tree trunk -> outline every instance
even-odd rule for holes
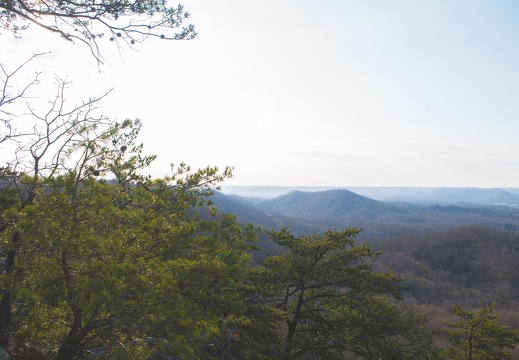
[[[286,338],[284,353],[286,358],[290,358],[293,346],[293,340],[296,333],[297,327],[299,323],[301,315],[301,310],[303,306],[304,302],[304,298],[305,286],[304,280],[300,279],[300,283],[297,285],[300,289],[298,296],[298,299],[292,320],[288,319],[286,322],[288,326],[288,332]]]
[[[81,350],[82,341],[84,337],[83,335],[84,331],[81,331],[82,315],[80,310],[76,310],[78,311],[74,311],[74,321],[72,326],[67,336],[60,347],[56,356],[56,360],[68,360],[73,359],[76,354]]]
[[[9,341],[10,335],[9,331],[9,327],[11,323],[11,310],[10,291],[4,291],[3,294],[2,299],[0,303],[0,347],[7,348]]]
[[[73,359],[76,354],[81,350],[79,346],[81,342],[74,336],[69,339],[68,335],[67,338],[60,348],[59,349],[56,358],[56,360],[69,360]]]
[[[12,317],[11,294],[11,289],[5,289],[2,295],[2,299],[0,302],[0,347],[7,348],[10,338],[10,329]],[[6,261],[6,265],[5,274],[9,274],[13,271],[15,263],[15,257],[19,249],[20,243],[20,234],[16,231],[11,239],[12,243],[11,248],[7,255]]]

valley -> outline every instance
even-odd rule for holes
[[[392,271],[402,277],[407,288],[404,304],[417,312],[426,313],[431,320],[429,326],[430,330],[441,326],[443,322],[451,320],[450,307],[459,303],[474,309],[494,303],[498,312],[502,313],[503,324],[517,329],[519,322],[519,266],[519,210],[517,206],[519,195],[514,189],[504,190],[498,189],[414,188],[410,189],[396,188],[325,189],[321,188],[289,189],[278,196],[260,197],[280,193],[282,189],[259,187],[256,194],[250,188],[234,190],[241,195],[217,193],[213,198],[214,203],[224,212],[236,214],[239,221],[250,222],[268,229],[288,226],[294,234],[303,235],[350,227],[362,228],[356,240],[369,243],[373,249],[382,253],[374,263],[377,269],[384,271]],[[256,254],[257,262],[281,250],[274,246],[260,233],[258,244],[263,250]],[[519,358],[517,351],[514,358]]]

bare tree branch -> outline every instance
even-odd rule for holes
[[[49,103],[48,109],[44,111],[37,111],[28,105],[28,116],[34,120],[34,125],[31,133],[24,134],[23,139],[19,138],[15,159],[7,165],[21,174],[25,174],[40,178],[44,178],[68,169],[67,160],[71,160],[71,164],[77,164],[77,150],[92,138],[100,138],[101,128],[107,129],[112,123],[106,116],[97,114],[98,103],[109,94],[111,90],[96,98],[91,98],[78,105],[67,107],[65,93],[68,84],[67,80],[57,79],[58,88],[55,97]]]
[[[1,88],[0,93],[0,121],[5,127],[5,133],[0,131],[0,143],[21,135],[13,127],[11,122],[16,115],[8,109],[9,106],[14,104],[16,101],[27,97],[27,91],[32,87],[40,82],[40,73],[36,72],[33,78],[28,80],[21,88],[14,89],[13,81],[16,76],[25,66],[36,58],[44,55],[47,53],[35,53],[27,60],[12,71],[8,71],[3,64],[0,63],[0,84]]]
[[[120,48],[124,46],[132,48],[135,44],[144,42],[147,38],[152,37],[169,40],[190,40],[197,36],[194,26],[190,25],[184,26],[184,22],[189,16],[182,6],[168,7],[167,0],[116,0],[112,1],[96,0],[48,0],[44,1],[10,0],[0,0],[0,28],[9,30],[18,36],[30,23],[53,33],[59,34],[63,39],[70,41],[80,41],[88,46],[96,60],[101,64],[103,60],[98,41],[106,37]]]

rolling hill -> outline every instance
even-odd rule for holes
[[[353,213],[362,214],[364,219],[375,218],[382,214],[392,212],[400,212],[401,210],[394,206],[362,196],[345,189],[338,189],[316,192],[310,192],[294,191],[279,197],[261,202],[256,207],[266,212],[271,213],[282,214],[286,216],[310,219],[338,219],[345,218]]]
[[[225,213],[235,213],[240,221],[245,223],[249,222],[269,228],[280,228],[288,225],[297,236],[321,232],[331,228],[344,228],[351,227],[364,228],[359,237],[364,238],[387,237],[421,233],[431,231],[451,229],[463,225],[482,225],[501,230],[519,230],[519,209],[507,206],[465,204],[461,205],[441,205],[383,202],[366,197],[345,189],[337,189],[314,192],[295,191],[272,199],[264,200],[220,193],[214,194],[213,203]]]

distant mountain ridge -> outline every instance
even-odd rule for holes
[[[342,190],[346,189],[355,193],[375,200],[387,202],[406,202],[422,204],[471,204],[498,205],[519,206],[519,188],[484,188],[466,187],[462,188],[448,187],[314,187],[310,186],[300,187],[276,186],[223,186],[221,191],[225,194],[233,194],[245,197],[252,197],[270,199],[288,194],[292,191],[313,192],[320,192],[328,190],[338,189]]]
[[[381,200],[390,201],[396,201],[416,203],[441,204],[473,204],[496,205],[500,204],[507,205],[519,205],[519,194],[497,188],[475,188],[471,187],[465,188],[451,188],[447,187],[433,188],[355,188],[355,191]]]
[[[313,233],[322,233],[328,229],[353,227],[364,228],[359,237],[372,238],[416,234],[431,231],[451,229],[463,225],[484,225],[495,229],[519,231],[519,207],[487,205],[465,202],[448,203],[390,202],[375,200],[345,189],[330,190],[309,192],[295,191],[272,199],[262,200],[258,197],[250,198],[216,192],[212,199],[214,203],[223,212],[236,214],[239,221],[243,223],[252,223],[269,228],[280,228],[288,225],[296,235],[305,235]],[[497,190],[494,194],[503,194]],[[479,195],[480,199],[485,197]]]

